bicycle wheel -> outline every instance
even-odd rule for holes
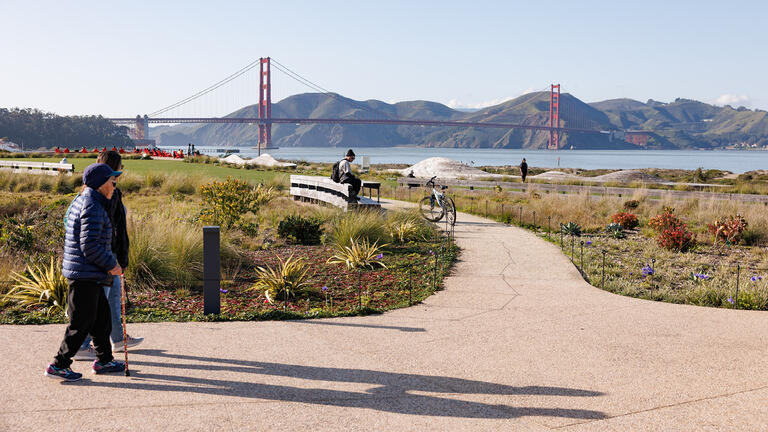
[[[421,214],[425,219],[429,221],[436,222],[443,218],[444,212],[443,208],[439,206],[434,197],[430,196],[426,196],[420,200],[419,206]]]
[[[446,196],[445,209],[447,223],[454,227],[456,221],[456,207],[454,202],[452,198]]]

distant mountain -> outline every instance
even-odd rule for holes
[[[768,146],[768,112],[760,110],[751,110],[741,107],[735,109],[730,106],[720,107],[693,100],[680,98],[670,103],[664,103],[651,100],[645,103],[629,99],[615,99],[589,104],[594,108],[605,113],[613,127],[628,130],[651,130],[655,132],[654,145],[666,148],[719,148],[741,144],[759,147]]]
[[[653,131],[647,144],[642,147],[617,139],[609,140],[609,134],[568,133],[561,137],[561,146],[565,148],[589,149],[676,148],[715,148],[741,143],[760,146],[768,146],[768,119],[765,111],[753,111],[742,108],[720,107],[681,98],[670,104],[650,100],[645,103],[629,99],[616,99],[587,104],[567,93],[561,95],[560,126],[609,131],[616,130]],[[494,148],[546,148],[550,133],[518,129],[509,130],[484,128],[402,126],[388,125],[307,125],[277,124],[273,127],[273,145],[281,147],[386,147],[402,145],[433,147]],[[491,122],[548,126],[549,92],[533,92],[497,105],[469,112],[450,108],[442,104],[426,101],[412,101],[390,104],[377,100],[357,101],[335,94],[310,93],[294,95],[272,105],[272,117],[279,118],[410,119]],[[199,145],[222,146],[255,146],[259,140],[257,125],[231,124],[207,124],[199,126],[181,125],[162,129],[152,128],[152,133],[160,145],[183,146],[190,142]],[[229,117],[257,117],[257,105],[251,105],[232,113]]]

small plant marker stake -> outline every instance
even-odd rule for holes
[[[362,269],[358,268],[358,283],[359,291],[358,289],[359,297],[359,308],[361,311],[362,307],[362,283],[361,281]]]
[[[413,264],[410,264],[408,268],[408,282],[409,302],[409,306],[413,305],[412,300],[412,274]]]
[[[601,288],[604,289],[605,287],[605,265],[606,251],[604,248],[602,251],[602,277]]]
[[[548,241],[550,239],[551,225],[551,216],[552,215],[548,216],[548,222],[547,233],[547,237]]]
[[[572,263],[575,263],[574,259],[575,253],[574,255],[575,241],[575,236],[571,235],[572,240],[572,244],[571,259]]]
[[[489,217],[488,216],[488,202],[489,201],[485,200],[485,218]]]
[[[736,308],[738,304],[739,287],[740,271],[740,264],[737,264],[736,286],[736,292],[735,297],[733,300],[733,304],[734,308]]]
[[[436,287],[437,269],[437,261],[438,259],[437,248],[434,248],[433,251],[434,256],[433,275],[433,292],[436,291]]]
[[[655,259],[652,259],[651,262],[652,273],[651,274],[651,293],[652,295],[655,287],[654,283],[655,269]]]
[[[536,211],[533,211],[533,223],[532,223],[534,230],[536,227]]]
[[[584,271],[584,253],[583,255],[584,242],[582,239],[580,242],[580,256],[581,270]]]
[[[504,203],[501,203],[501,217],[502,223],[505,223],[504,214],[505,214],[504,207]]]
[[[523,208],[521,205],[519,208],[519,222],[522,227],[522,216]]]

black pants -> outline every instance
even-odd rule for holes
[[[103,283],[81,280],[69,280],[68,306],[67,311],[69,318],[69,323],[66,329],[64,338],[57,354],[54,358],[54,366],[61,368],[68,368],[72,362],[72,358],[77,352],[87,336],[91,334],[97,358],[103,364],[113,360],[110,338],[111,328],[111,318],[109,305],[104,292]]]
[[[525,182],[526,180],[527,175],[527,171],[523,171],[521,174],[522,180],[522,182]]]
[[[362,182],[359,178],[352,176],[346,176],[342,179],[341,183],[344,184],[348,184],[352,185],[354,195],[356,196],[359,195],[362,183]]]

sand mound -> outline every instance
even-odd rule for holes
[[[401,175],[406,176],[412,171],[415,177],[428,178],[434,176],[445,179],[463,177],[467,178],[480,177],[495,177],[496,175],[488,173],[479,169],[471,167],[454,160],[442,157],[432,157],[424,160],[408,168],[397,170]]]
[[[281,162],[277,160],[268,154],[263,154],[256,158],[247,160],[242,158],[236,154],[232,154],[224,158],[220,158],[221,161],[232,164],[239,165],[256,165],[268,167],[296,167],[296,164]]]
[[[530,177],[533,178],[543,180],[558,181],[577,180],[581,179],[580,177],[570,174],[559,171],[546,171],[546,172]]]
[[[232,154],[224,158],[220,158],[221,161],[224,162],[237,165],[243,165],[247,162],[237,154]]]
[[[585,178],[585,180],[599,182],[607,182],[630,183],[634,182],[639,183],[665,183],[666,181],[659,177],[636,170],[622,170],[619,171],[591,178]]]
[[[265,153],[256,158],[247,161],[248,164],[252,165],[256,165],[270,167],[296,167],[296,164],[283,162],[280,162],[270,155]]]

